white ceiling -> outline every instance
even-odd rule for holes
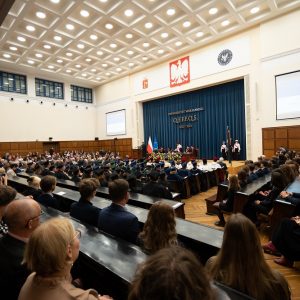
[[[167,61],[182,54],[242,30],[300,7],[300,0],[166,0],[38,0],[16,0],[0,28],[0,67],[12,70],[60,80],[65,80],[87,86],[96,86],[137,71],[163,61]],[[66,29],[68,25],[73,25],[73,29]],[[37,13],[43,13],[41,18],[37,17]],[[215,13],[212,14],[211,8],[216,8]],[[109,23],[113,29],[107,29]],[[259,10],[254,13],[250,10]]]

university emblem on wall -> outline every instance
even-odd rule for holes
[[[218,61],[219,65],[224,66],[228,64],[229,64],[232,59],[233,54],[231,50],[227,49],[226,49],[222,51],[221,51],[219,55],[218,56]]]
[[[182,58],[181,58],[175,61],[169,63],[170,81],[170,87],[174,87],[182,85],[190,82],[190,71],[189,56],[186,57]]]

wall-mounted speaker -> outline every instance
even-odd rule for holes
[[[29,103],[29,100],[27,98],[26,103]]]
[[[97,137],[95,137],[95,141],[98,141],[100,139]]]
[[[49,141],[52,141],[53,139],[53,137],[49,137]]]
[[[10,101],[14,101],[14,98],[10,98]]]

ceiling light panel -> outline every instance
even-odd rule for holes
[[[197,13],[197,17],[202,20],[207,24],[209,24],[213,23],[222,18],[229,17],[229,12],[226,7],[222,4],[222,1],[215,1],[217,2],[213,2],[210,6],[208,6],[202,9]]]
[[[1,25],[1,28],[4,29],[9,30],[13,25],[16,19],[10,15],[7,15],[3,21]]]
[[[68,19],[73,22],[81,25],[85,27],[91,27],[92,25],[97,23],[102,18],[100,14],[96,11],[87,5],[81,4],[68,16]]]
[[[270,13],[270,8],[266,3],[262,3],[259,5],[257,5],[250,8],[246,8],[241,11],[240,14],[246,22],[253,22],[257,21],[261,18],[265,16]]]
[[[72,7],[76,4],[76,0],[72,0],[64,1],[66,0],[61,0],[58,2],[57,3],[50,0],[35,0],[34,2],[41,8],[46,9],[44,10],[50,11],[57,14],[57,15],[61,15],[65,14],[68,10],[72,9]]]
[[[36,39],[40,39],[46,32],[48,30],[38,25],[34,24],[30,22],[24,21],[20,21],[22,22],[18,22],[18,24],[14,30],[22,35],[31,37]]]
[[[112,13],[116,11],[121,6],[125,4],[123,3],[127,1],[111,0],[90,0],[88,1],[84,1],[86,2],[85,4],[95,10],[104,15],[107,15]]]
[[[161,9],[165,8],[167,4],[171,2],[175,2],[176,1],[160,0],[151,0],[147,1],[143,0],[135,0],[135,4],[137,5],[149,14],[152,14],[160,10]]]
[[[170,5],[165,6],[164,8],[159,10],[155,15],[156,18],[160,20],[159,21],[166,25],[172,26],[171,25],[175,22],[181,20],[186,17],[186,14],[183,9],[182,9],[178,6],[174,5],[171,0]]]

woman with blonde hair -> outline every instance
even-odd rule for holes
[[[76,287],[71,284],[71,276],[70,271],[74,261],[78,258],[80,242],[81,232],[74,229],[72,224],[67,218],[53,218],[40,225],[32,234],[26,247],[24,257],[24,262],[33,273],[29,275],[19,294],[19,300],[45,300],[56,299],[63,300],[72,299],[81,300],[112,299],[107,296],[99,296],[97,292],[93,289],[85,290]]]
[[[152,205],[149,211],[147,219],[144,225],[143,231],[139,234],[139,238],[143,247],[147,253],[152,254],[161,249],[167,247],[178,244],[177,238],[176,227],[175,214],[174,209],[170,206],[160,201],[158,201]]]
[[[217,256],[210,258],[206,265],[212,279],[226,285],[250,296],[256,299],[264,300],[271,299],[282,299],[280,300],[290,299],[290,293],[287,281],[279,272],[270,269],[264,258],[259,236],[255,226],[249,219],[242,214],[238,213],[231,216],[225,227],[222,246]]]
[[[25,190],[22,194],[25,196],[33,196],[31,197],[35,200],[42,194],[42,190],[40,188],[40,184],[41,180],[39,177],[35,176],[29,176],[27,180],[28,185],[28,189]]]

